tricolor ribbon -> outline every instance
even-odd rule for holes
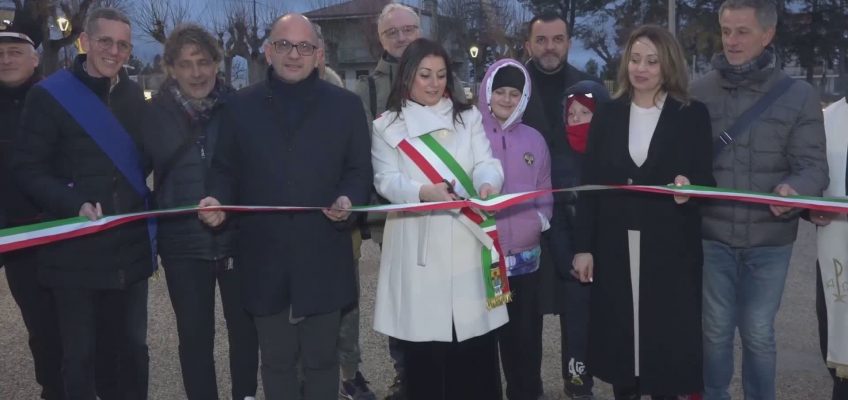
[[[551,192],[575,192],[619,189],[670,195],[679,195],[799,208],[840,213],[848,213],[848,199],[804,196],[791,196],[783,197],[773,194],[692,185],[682,186],[649,186],[635,185],[619,186],[597,185],[585,185],[577,187],[547,191],[534,191],[501,195],[484,200],[474,199],[438,202],[358,206],[351,208],[352,212],[422,212],[438,210],[459,209],[466,207],[491,212],[498,211]],[[87,235],[107,230],[134,221],[147,218],[162,218],[201,211],[252,212],[296,212],[322,210],[328,207],[270,206],[225,206],[200,208],[195,206],[107,216],[92,222],[82,216],[4,229],[0,230],[0,253]]]

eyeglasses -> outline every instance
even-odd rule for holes
[[[309,56],[313,55],[315,51],[318,47],[306,42],[302,42],[295,44],[283,39],[271,43],[273,44],[274,49],[277,54],[289,54],[293,48],[296,48],[299,55],[304,56]]]
[[[408,25],[398,28],[391,28],[387,29],[380,34],[392,40],[397,40],[400,36],[401,31],[405,36],[410,36],[414,34],[418,31],[419,27],[416,25]]]
[[[117,41],[112,38],[108,37],[101,37],[94,40],[97,48],[101,51],[109,51],[117,44],[118,53],[127,54],[131,52],[133,48],[132,44],[126,41],[120,40]]]

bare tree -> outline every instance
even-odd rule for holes
[[[254,1],[252,5],[244,2],[232,2],[225,4],[221,13],[225,17],[215,24],[214,30],[224,51],[224,71],[226,79],[231,83],[233,68],[232,59],[237,56],[244,58],[247,62],[248,82],[252,83],[262,80],[267,66],[263,52],[263,45],[270,34],[271,25],[283,12],[278,7],[265,4],[258,4]]]
[[[164,44],[168,34],[174,27],[188,20],[192,14],[190,5],[184,0],[144,0],[136,9],[133,18],[135,24],[148,36],[155,41]]]
[[[436,39],[442,41],[449,38],[455,41],[460,48],[467,49],[474,45],[478,47],[480,53],[475,61],[475,67],[485,67],[485,65],[476,65],[478,60],[483,60],[483,64],[505,57],[516,57],[521,46],[521,36],[522,18],[526,17],[526,11],[510,0],[442,0],[440,4],[440,13],[446,20],[442,23]],[[478,75],[482,75],[484,68],[475,68]]]

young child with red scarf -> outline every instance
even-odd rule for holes
[[[592,117],[597,105],[611,100],[607,90],[604,86],[597,82],[587,80],[579,82],[567,89],[564,100],[564,109],[563,116],[565,129],[568,141],[572,149],[581,154],[585,154],[589,128]]]

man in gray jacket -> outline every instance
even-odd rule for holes
[[[743,347],[743,386],[746,399],[774,399],[776,355],[774,320],[780,304],[793,244],[797,231],[799,210],[785,207],[757,205],[726,201],[714,201],[702,209],[704,242],[703,311],[705,400],[730,399],[727,389],[733,374],[733,344],[735,331],[738,325]],[[819,196],[829,182],[821,107],[816,90],[804,81],[796,81],[724,147],[714,160],[714,175],[719,187],[774,193],[784,196],[797,194]],[[777,83],[787,76],[778,66],[771,43],[775,33],[777,14],[773,2],[766,0],[726,0],[718,11],[724,52],[715,56],[712,62],[714,70],[692,84],[692,94],[707,105],[711,114],[713,134],[716,139]]]

